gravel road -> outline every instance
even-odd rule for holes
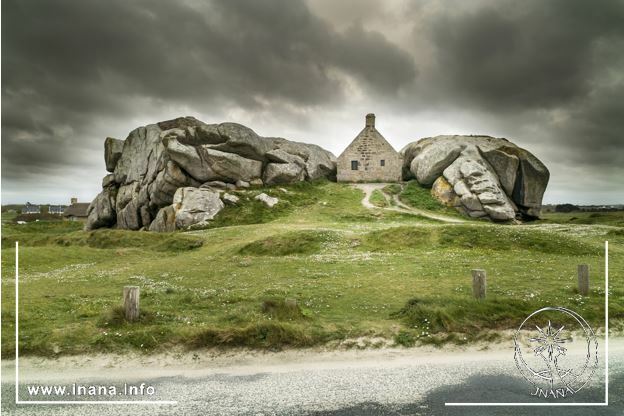
[[[527,383],[517,375],[511,347],[491,351],[468,350],[464,351],[380,350],[263,355],[242,357],[235,354],[224,358],[194,356],[191,364],[155,358],[141,362],[123,360],[107,364],[88,358],[75,369],[65,361],[39,363],[35,360],[20,362],[20,400],[31,400],[25,385],[44,384],[116,385],[145,383],[155,387],[155,395],[143,399],[158,400],[177,400],[177,405],[20,405],[16,408],[14,398],[14,362],[3,362],[2,414],[33,415],[330,415],[511,415],[509,407],[447,407],[444,402],[531,402],[530,389]],[[624,343],[620,342],[613,345],[610,352],[610,407],[518,407],[513,410],[513,416],[566,415],[624,415]],[[600,368],[592,384],[564,401],[600,402],[604,399],[604,369]],[[104,397],[80,397],[81,400],[100,400]],[[46,400],[59,400],[58,396],[49,396]]]

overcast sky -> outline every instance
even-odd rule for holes
[[[106,136],[124,139],[134,127],[189,114],[209,123],[232,121],[247,125],[260,134],[316,143],[339,155],[362,128],[366,112],[377,114],[377,128],[398,149],[419,138],[442,134],[485,134],[507,138],[532,152],[546,164],[552,174],[544,202],[624,203],[624,1],[544,0],[429,1],[315,0],[158,1],[2,0],[2,203],[65,203],[72,195],[89,202],[99,191],[104,173],[103,144]]]

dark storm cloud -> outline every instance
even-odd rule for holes
[[[624,164],[624,136],[624,77],[624,0],[593,2],[578,0],[563,0],[547,1],[531,0],[522,2],[510,1],[491,1],[472,8],[440,8],[427,23],[426,33],[430,36],[433,52],[433,62],[427,85],[429,96],[440,106],[471,108],[472,112],[486,114],[501,126],[501,130],[518,133],[512,139],[520,139],[544,158],[548,165],[576,164],[585,166],[587,176],[620,169]]]
[[[596,65],[595,49],[601,43],[624,35],[624,1],[602,1],[598,3],[581,0],[561,0],[549,1],[533,0],[520,2],[512,1],[497,1],[478,9],[455,13],[446,11],[431,22],[431,38],[435,46],[439,69],[439,87],[446,85],[460,98],[464,97],[473,104],[480,104],[489,108],[512,110],[528,108],[550,108],[587,95],[592,89],[591,81],[600,69]]]
[[[170,105],[174,103],[193,108],[228,107],[253,108],[271,100],[281,100],[297,106],[324,105],[344,99],[344,86],[340,74],[349,74],[374,94],[391,95],[416,76],[413,59],[381,35],[357,26],[340,33],[311,13],[305,5],[296,1],[216,1],[212,2],[134,1],[2,1],[3,88],[3,172],[8,178],[61,167],[71,160],[76,163],[76,154],[101,148],[101,143],[93,142],[93,122],[99,118],[124,118],[139,111],[138,105]]]
[[[430,135],[452,133],[481,133],[505,136],[536,154],[551,170],[552,193],[562,200],[574,201],[578,193],[594,199],[621,191],[621,185],[604,179],[624,175],[624,68],[624,0],[585,1],[439,0],[396,2],[310,0],[160,1],[2,0],[2,152],[3,196],[8,188],[23,201],[52,183],[82,187],[85,195],[95,196],[103,169],[102,146],[105,135],[121,136],[138,125],[184,114],[207,116],[206,121],[256,121],[276,135],[295,133],[337,151],[351,133],[345,121],[370,111],[376,111],[389,134],[404,141]]]

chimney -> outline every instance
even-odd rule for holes
[[[374,128],[375,126],[375,115],[372,113],[370,113],[366,115],[366,122],[365,126]]]
[[[73,197],[70,199],[71,205],[78,203],[78,198],[74,197]]]

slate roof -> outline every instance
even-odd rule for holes
[[[74,203],[66,208],[64,214],[63,212],[63,216],[67,217],[71,216],[78,217],[86,217],[87,215],[87,210],[90,204],[91,203]]]
[[[31,204],[27,202],[21,210],[22,213],[25,214],[36,214],[40,213],[40,206],[38,205]]]

